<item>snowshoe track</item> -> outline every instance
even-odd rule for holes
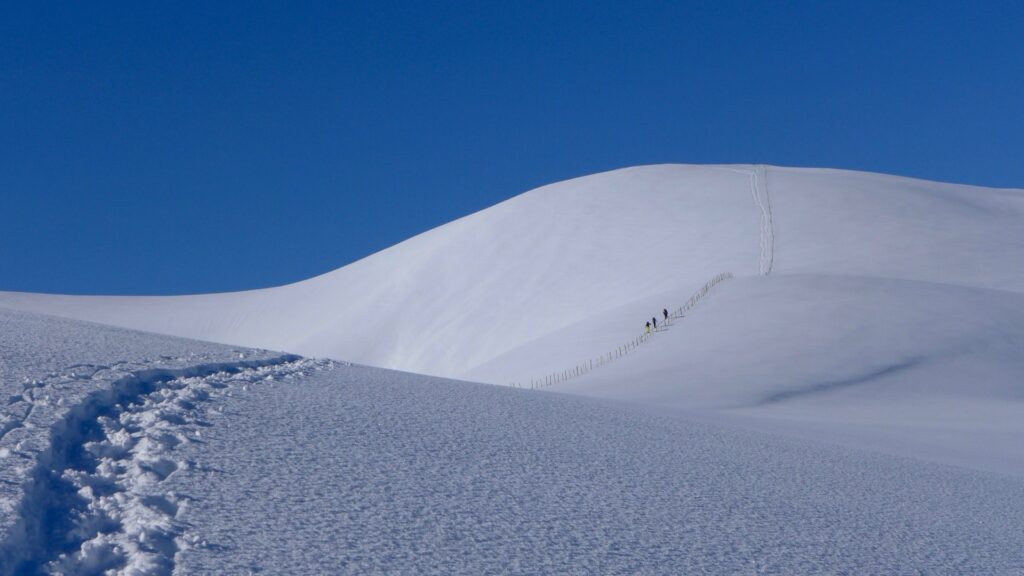
[[[729,167],[718,167],[722,169],[731,172],[746,174],[750,179],[750,189],[752,197],[761,214],[759,239],[760,253],[758,268],[758,273],[763,276],[771,273],[774,266],[774,228],[772,214],[772,208],[767,183],[767,167],[763,165],[755,165],[749,168]]]

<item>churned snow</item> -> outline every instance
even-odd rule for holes
[[[182,340],[43,316],[0,310],[0,449],[0,574],[97,574],[114,567],[126,574],[167,574],[185,527],[174,519],[183,498],[162,487],[162,482],[189,464],[173,453],[176,446],[199,441],[199,432],[205,421],[195,406],[211,397],[234,394],[245,383],[314,369],[319,363],[294,356]]]

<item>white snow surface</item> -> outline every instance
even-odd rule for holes
[[[0,292],[2,306],[223,343],[261,347],[440,376],[527,386],[586,363],[587,374],[556,386],[557,390],[650,403],[683,411],[714,409],[717,415],[803,435],[825,436],[857,446],[1024,475],[1023,355],[1024,192],[948,184],[859,172],[746,165],[714,166],[660,165],[625,169],[548,185],[435,229],[338,270],[288,286],[247,292],[173,297],[80,297]],[[591,363],[639,337],[644,320],[681,305],[709,279],[726,271],[736,278],[715,287],[694,310],[621,359],[590,372]]]
[[[1024,292],[1024,197],[1020,190],[995,190],[848,171],[747,166],[656,165],[618,170],[545,186],[427,232],[333,272],[287,286],[246,292],[173,297],[76,297],[0,292],[0,305],[191,338],[341,359],[424,374],[458,377],[504,353],[563,328],[654,295],[672,293],[683,299],[714,275],[729,271],[739,277],[767,272],[884,277]],[[520,380],[522,372],[500,375],[507,380]]]
[[[190,406],[216,394],[232,394],[231,387],[310,369],[315,362],[290,355],[216,345],[0,309],[0,457],[0,574],[97,574],[119,566],[123,574],[165,574],[183,531],[173,512],[183,500],[159,487],[163,480],[188,466],[171,453],[176,445],[196,441],[202,420],[191,415]]]
[[[1024,479],[964,469],[696,421],[624,403],[465,382],[134,333],[108,327],[0,310],[3,389],[20,399],[0,409],[6,416],[27,402],[31,413],[0,440],[17,466],[4,466],[0,574],[754,574],[1016,574],[1024,570]]]
[[[455,377],[502,353],[562,327],[648,295],[675,289],[691,290],[719,272],[758,273],[762,214],[754,200],[754,168],[655,166],[606,173],[543,187],[437,228],[328,274],[287,286],[246,292],[177,297],[70,297],[0,292],[0,305],[191,338],[289,351],[308,356],[328,357],[419,373]]]
[[[825,438],[863,448],[1024,476],[1024,294],[916,281],[844,276],[781,275],[733,279],[721,284],[688,315],[625,357],[585,376],[552,386],[554,390],[642,402],[669,410],[820,439]],[[535,365],[540,373],[560,362],[552,353],[563,334],[556,334],[530,347],[506,355],[492,363],[495,371],[518,365]],[[605,327],[573,327],[583,334],[604,334],[614,321],[604,318]],[[580,338],[579,352],[605,343]],[[648,310],[657,309],[657,297],[645,303]],[[625,309],[618,320],[624,323],[632,309]]]
[[[750,166],[661,165],[624,169],[546,186],[435,229],[338,270],[296,284],[248,292],[169,297],[87,297],[0,292],[0,308],[40,313],[165,334],[403,370],[410,374],[144,335],[5,311],[3,386],[12,399],[1,412],[0,463],[16,455],[19,465],[4,471],[5,549],[39,570],[87,573],[111,564],[185,573],[306,572],[357,573],[858,573],[1024,574],[1021,551],[1024,467],[1024,193],[848,171]],[[98,517],[114,517],[113,528],[66,539],[62,549],[33,540],[33,530],[74,524],[33,522],[30,511],[54,490],[95,484],[125,486],[113,494],[93,493],[55,505],[95,529]],[[137,465],[140,457],[190,463],[153,482]],[[98,392],[104,410],[48,411],[50,399],[76,406]],[[87,427],[88,435],[55,441],[39,430],[55,423],[57,431]],[[97,378],[59,377],[77,364],[104,366]],[[546,392],[466,384],[423,375],[543,388]],[[173,404],[172,417],[147,440],[153,415]],[[268,370],[278,379],[242,396],[237,389],[261,381]],[[660,311],[688,304],[685,314],[664,322]],[[66,480],[40,492],[39,474]],[[224,362],[239,353],[268,366]],[[654,315],[661,326],[645,337],[642,324]],[[704,292],[705,283],[726,271],[732,276]],[[152,500],[150,486],[179,495]],[[124,513],[162,509],[156,519]],[[25,415],[50,415],[40,426]]]

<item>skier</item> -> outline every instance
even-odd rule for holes
[[[663,314],[665,321],[667,321],[669,314],[667,309],[663,309]]]
[[[656,317],[652,317],[652,322],[654,330],[658,329],[657,328],[657,322]]]
[[[648,321],[645,325],[646,330],[645,330],[647,334],[650,334],[651,330],[651,323]]]

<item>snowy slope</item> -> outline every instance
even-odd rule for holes
[[[1024,291],[1024,192],[963,186],[851,171],[765,167],[664,165],[624,169],[546,186],[428,232],[331,273],[284,287],[238,293],[175,297],[75,297],[0,292],[0,305],[211,341],[270,348],[428,374],[502,384],[525,384],[574,368],[636,340],[646,319],[679,306],[714,275],[729,271],[736,277],[715,287],[693,311],[620,360],[553,387],[561,391],[642,402],[683,411],[715,410],[716,418],[741,417],[748,424],[988,470],[1024,474],[1024,409],[1021,405]]]
[[[623,359],[558,386],[561,391],[585,389],[592,394],[640,399],[661,405],[671,403],[690,408],[739,408],[786,402],[862,385],[882,376],[897,378],[920,371],[930,372],[926,377],[918,375],[904,392],[989,398],[1007,402],[1024,401],[1024,389],[1017,384],[1024,370],[1024,294],[904,280],[844,276],[781,275],[764,278],[740,278],[723,283],[694,310]],[[611,318],[572,327],[499,358],[470,374],[502,374],[527,365],[540,372],[563,364],[558,343],[569,331],[596,335],[578,344],[579,352],[609,345],[608,327],[636,316],[634,307],[654,310],[665,295],[618,310]],[[661,380],[677,377],[679,382],[670,389]]]
[[[610,172],[543,187],[428,232],[331,273],[286,287],[238,293],[166,298],[82,298],[0,293],[0,305],[211,341],[265,347],[314,356],[325,356],[421,373],[454,376],[501,353],[550,332],[648,294],[677,289],[689,291],[723,270],[756,274],[759,268],[762,212],[755,201],[756,185],[751,169],[683,166],[655,166]]]
[[[782,275],[733,279],[720,286],[687,315],[625,357],[585,375],[553,386],[553,390],[643,402],[684,412],[713,411],[715,421],[738,421],[770,430],[789,429],[803,436],[843,441],[859,447],[1014,474],[1024,474],[1024,294],[925,282],[849,276]],[[658,309],[665,296],[657,296],[592,322],[573,326],[498,358],[470,373],[470,378],[497,379],[529,365],[537,376],[564,366],[563,350],[581,356],[588,350],[606,350],[616,344],[608,333],[643,312]],[[574,339],[574,350],[558,342]]]
[[[438,228],[326,275],[280,288],[237,293],[179,297],[65,297],[0,292],[0,305],[211,341],[264,347],[443,376],[460,376],[498,356],[565,327],[660,293],[682,300],[711,277],[726,270],[742,277],[766,272],[878,276],[1016,291],[1024,291],[1024,197],[1019,191],[983,189],[856,172],[745,166],[698,166],[664,165],[624,169],[546,186]],[[519,373],[501,375],[502,380],[522,379]]]
[[[5,461],[0,519],[0,574],[542,574],[1014,574],[1024,569],[1024,507],[1024,480],[701,423],[613,402],[462,382],[175,339],[33,315],[0,311],[0,385],[18,401],[0,406],[4,417],[30,411],[0,442]]]
[[[195,499],[182,515],[206,544],[190,549],[177,563],[183,573],[456,574],[554,574],[651,575],[700,574],[1011,574],[1024,569],[1024,506],[1024,480],[698,423],[592,399],[449,381],[369,368],[340,366],[300,381],[271,382],[258,393],[214,402],[225,409],[204,436],[208,444],[183,447],[199,473],[174,477],[170,487]]]
[[[739,277],[717,287],[689,314],[620,360],[552,387],[556,390],[637,401],[688,412],[714,410],[712,420],[834,441],[858,447],[1024,476],[1024,296],[1020,284],[1024,259],[1024,195],[1019,191],[987,190],[866,174],[770,169],[766,181],[771,197],[774,250],[772,275]],[[681,302],[678,293],[668,292],[639,299],[601,315],[570,325],[489,360],[463,374],[470,379],[494,382],[530,382],[613,350],[637,335],[640,321]]]
[[[426,233],[344,268],[297,284],[252,292],[176,297],[84,297],[0,293],[0,480],[0,574],[45,572],[266,573],[869,573],[1004,574],[1023,572],[1024,420],[1024,193],[934,183],[874,174],[748,166],[651,166],[596,175],[544,187]],[[171,338],[9,310],[32,311],[238,345],[263,347],[484,382],[526,384],[622,349],[606,363],[546,388],[569,395],[481,385]],[[645,319],[680,305],[722,271],[735,275],[710,289],[691,309],[634,347]]]
[[[187,468],[187,463],[170,453],[175,446],[199,440],[186,435],[184,423],[199,427],[204,422],[189,413],[189,404],[220,393],[231,393],[230,387],[303,370],[307,360],[265,351],[233,348],[53,318],[0,310],[0,467],[0,574],[34,574],[52,561],[59,574],[60,555],[79,556],[69,574],[99,573],[104,566],[127,563],[149,574],[160,573],[168,551],[180,547],[175,539],[184,532],[171,511],[183,500],[160,486],[167,477]],[[101,429],[116,429],[114,444],[104,447],[96,444]],[[118,407],[134,405],[143,417],[134,421],[119,417]]]

